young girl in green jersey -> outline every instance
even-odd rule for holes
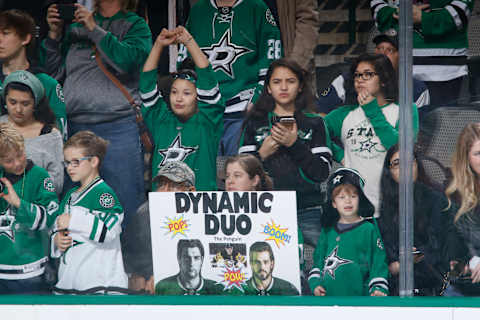
[[[33,164],[26,156],[23,136],[8,123],[0,123],[0,180],[1,184],[0,197],[0,294],[24,294],[47,293],[47,287],[44,281],[43,276],[48,259],[47,254],[47,233],[43,231],[52,225],[55,220],[55,213],[58,207],[58,201],[53,183],[46,170]]]
[[[52,249],[52,256],[61,257],[59,269],[59,280],[54,289],[56,293],[65,294],[86,294],[116,292],[127,287],[127,277],[124,271],[120,243],[121,223],[123,219],[123,209],[117,197],[113,191],[99,176],[99,169],[106,154],[108,142],[89,131],[80,131],[71,137],[64,146],[64,164],[68,174],[73,182],[80,182],[80,187],[75,187],[67,192],[60,205],[58,217],[56,223],[57,228]]]
[[[157,38],[143,69],[140,80],[140,92],[143,104],[142,111],[146,123],[153,136],[155,147],[152,163],[152,176],[156,176],[160,168],[170,161],[184,161],[195,173],[196,179],[196,190],[201,191],[216,190],[216,158],[219,142],[222,132],[224,107],[215,75],[207,59],[193,38],[184,27],[179,27],[174,30],[163,29]],[[182,43],[190,53],[196,66],[196,72],[189,70],[182,70],[172,75],[173,81],[167,97],[164,101],[157,85],[157,68],[161,53],[164,48],[176,43]]]
[[[385,252],[378,228],[372,217],[374,210],[373,206],[363,192],[364,181],[357,171],[349,168],[339,168],[329,179],[327,189],[329,199],[327,207],[322,218],[322,229],[314,255],[314,264],[308,279],[311,290],[317,296],[346,296],[359,295],[384,296],[388,294],[388,271]]]

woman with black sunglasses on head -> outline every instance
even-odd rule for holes
[[[334,145],[334,158],[343,165],[357,170],[366,179],[365,194],[375,207],[375,217],[379,216],[380,179],[386,151],[398,142],[399,118],[399,106],[396,102],[398,98],[398,84],[397,75],[389,59],[383,55],[363,54],[356,59],[352,66],[351,73],[357,95],[358,104],[341,107],[331,112],[324,118],[332,140],[340,142],[343,146]],[[412,103],[412,122],[415,136],[418,131],[418,115],[416,106]]]

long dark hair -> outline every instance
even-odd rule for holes
[[[34,119],[46,125],[49,125],[55,128],[56,124],[56,118],[50,107],[48,99],[45,95],[34,108],[33,115]],[[35,101],[34,96],[32,91],[28,86],[21,83],[15,82],[11,82],[13,83],[9,83],[5,89],[5,97],[7,96],[10,89],[17,90],[23,92],[28,92]]]
[[[398,234],[399,208],[399,186],[392,176],[390,168],[390,162],[393,155],[399,151],[399,145],[397,144],[388,149],[384,162],[381,179],[380,204],[380,214],[383,225],[397,234]],[[417,166],[417,179],[414,183],[414,206],[419,201],[423,200],[415,196],[416,186],[420,183],[430,186],[430,184],[421,161],[418,161],[418,148],[414,147],[414,155]],[[415,230],[421,230],[425,231],[428,224],[428,215],[426,214],[415,215]]]
[[[350,70],[350,79],[351,83],[348,83],[349,86],[354,87],[354,74],[360,62],[365,62],[371,64],[379,77],[380,83],[380,90],[386,100],[390,102],[394,102],[398,101],[398,76],[391,62],[388,57],[382,54],[371,54],[365,53],[356,58],[353,63]]]
[[[299,89],[301,89],[295,100],[295,117],[298,118],[303,116],[303,112],[314,112],[315,107],[310,78],[309,73],[304,70],[299,64],[292,60],[285,58],[284,58],[273,61],[270,65],[265,78],[265,83],[262,94],[247,115],[245,123],[251,118],[265,118],[269,112],[273,111],[275,107],[275,101],[267,89],[273,73],[277,68],[282,67],[286,68],[295,74],[299,81]]]

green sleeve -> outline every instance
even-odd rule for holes
[[[145,123],[151,132],[154,132],[157,127],[155,124],[162,120],[166,115],[168,111],[167,105],[162,96],[157,84],[157,69],[145,72],[141,72],[140,77],[139,87],[140,91],[140,95],[142,102],[141,112],[144,119]]]
[[[383,32],[389,29],[393,28],[397,29],[398,27],[398,20],[393,17],[393,14],[397,12],[397,8],[392,7],[388,6],[384,6],[386,7],[381,8],[376,15],[376,19],[377,26],[380,32]]]
[[[113,34],[102,29],[97,25],[90,37],[97,45],[101,53],[106,55],[108,59],[125,73],[138,71],[144,63],[151,49],[152,45],[151,33],[149,27],[143,19],[135,15],[133,23],[130,29],[121,41]]]
[[[259,20],[257,24],[257,33],[259,36],[257,40],[257,54],[258,58],[257,67],[259,80],[255,88],[254,95],[251,100],[251,103],[255,103],[258,99],[263,91],[265,76],[270,65],[273,61],[282,57],[283,53],[280,30],[279,29],[274,21],[273,15],[266,5],[262,2],[261,4],[258,4],[256,18]]]
[[[323,267],[324,267],[325,258],[327,254],[328,238],[326,234],[327,230],[324,228],[322,228],[314,253],[313,261],[314,263],[312,268],[309,274],[308,281],[310,287],[312,292],[319,286],[323,286],[322,281],[323,277],[322,276]]]
[[[468,21],[463,21],[458,12],[450,5],[454,3],[449,3],[448,5],[450,12],[445,5],[445,7],[427,11],[422,11],[421,26],[423,35],[427,37],[435,36],[436,37],[440,36],[463,29],[466,29]],[[468,19],[469,14],[473,9],[473,0],[456,0],[456,6],[461,12],[465,14],[465,18]],[[456,12],[455,13],[458,25],[456,23],[450,11]],[[467,8],[464,9],[458,5],[461,3]]]
[[[374,129],[376,134],[379,138],[382,144],[387,150],[394,145],[398,143],[398,132],[399,120],[394,128],[386,119],[385,116],[380,108],[376,99],[375,99],[369,103],[365,105],[361,106],[365,114],[370,121]],[[412,125],[414,132],[414,138],[415,140],[418,132],[418,111],[416,105],[412,104],[411,110],[412,114]]]
[[[333,158],[338,162],[342,161],[344,157],[344,150],[339,145],[335,143],[335,140],[341,141],[342,138],[341,133],[342,135],[341,129],[342,131],[343,122],[345,118],[352,109],[352,106],[343,106],[345,107],[338,108],[327,114],[324,118],[326,126],[332,145]]]
[[[213,70],[210,64],[205,68],[196,68],[198,79],[197,84],[198,106],[201,112],[203,112],[214,125],[217,126],[223,122],[223,116],[225,108],[225,104],[219,89],[218,81],[217,81]]]
[[[32,230],[43,230],[49,228],[55,220],[58,207],[58,199],[54,188],[52,179],[49,177],[47,172],[42,169],[38,175],[33,175],[34,179],[28,179],[29,187],[29,192],[33,193],[33,198],[29,199],[21,199],[20,206],[16,211],[16,219],[19,223],[27,225]]]
[[[388,286],[388,270],[386,254],[379,230],[376,224],[372,224],[372,228],[373,227],[370,234],[371,256],[368,284],[369,286],[369,294],[377,290],[387,294],[389,293]]]

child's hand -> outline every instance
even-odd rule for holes
[[[326,294],[326,289],[321,286],[317,286],[314,290],[314,292],[313,292],[315,296],[325,296]]]
[[[366,105],[375,99],[375,96],[371,95],[367,90],[362,90],[362,91],[358,93],[357,99],[360,106]]]
[[[70,236],[69,235],[68,231],[59,231],[61,232],[57,232],[54,238],[54,242],[56,246],[59,250],[63,252],[67,250],[71,245],[72,247],[72,237]]]
[[[163,28],[161,32],[157,37],[155,43],[155,45],[162,47],[166,47],[176,42],[177,40],[177,35],[175,31],[171,31],[164,28]]]
[[[292,126],[291,128],[288,128],[284,125],[280,123],[277,123],[273,125],[271,131],[271,135],[276,142],[286,147],[291,147],[296,141],[298,137],[297,132],[297,125],[295,121]]]
[[[387,296],[387,294],[381,291],[377,290],[373,291],[370,295],[371,296]]]
[[[21,201],[13,187],[11,183],[7,178],[3,177],[0,180],[5,186],[8,191],[8,194],[2,193],[0,193],[0,198],[2,198],[6,201],[11,205],[19,209]]]
[[[177,37],[177,43],[180,43],[186,46],[192,39],[193,41],[193,36],[189,33],[187,29],[182,26],[178,26],[174,31]]]
[[[64,213],[58,217],[57,220],[57,225],[58,229],[67,229],[69,228],[69,224],[70,220],[71,217],[69,213]]]
[[[269,157],[277,151],[280,145],[279,143],[274,140],[272,136],[267,136],[264,140],[259,150],[258,151],[259,154],[263,161]]]

